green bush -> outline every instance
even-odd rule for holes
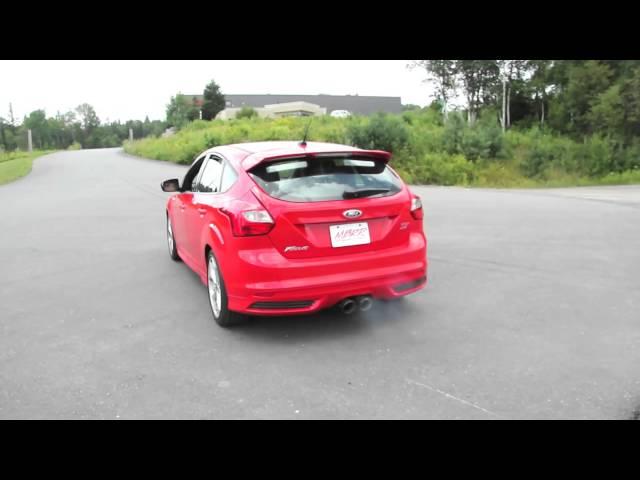
[[[427,179],[427,183],[447,185],[466,185],[474,179],[474,165],[462,155],[444,156],[446,155],[434,153],[435,154],[426,154],[423,158],[424,169],[428,174],[420,179],[423,181]]]
[[[245,106],[241,108],[241,110],[237,113],[236,117],[237,119],[250,118],[255,117],[259,114],[257,112],[254,108],[246,106]]]
[[[66,149],[69,150],[80,150],[82,147],[80,143],[76,142],[74,142]]]
[[[394,166],[403,179],[409,183],[428,184],[455,185],[466,185],[471,183],[474,178],[474,165],[461,155],[451,155],[441,152],[439,153],[428,153],[418,157],[408,157],[396,162],[394,160]]]
[[[546,178],[545,171],[552,169],[563,169],[568,172],[575,172],[578,168],[575,153],[571,150],[577,146],[563,139],[555,137],[549,134],[536,129],[531,134],[531,141],[522,158],[521,167],[526,177],[542,179]]]
[[[214,147],[222,144],[221,138],[213,132],[205,132],[204,137],[205,142],[204,145],[206,149],[212,148]]]
[[[563,137],[558,137],[536,130],[532,134],[532,140],[522,159],[522,171],[528,178],[547,179],[557,175],[561,172],[575,176],[599,177],[611,172],[622,171],[631,167],[617,151],[616,145],[604,137],[594,136],[582,142],[575,142]]]
[[[598,136],[594,136],[582,143],[576,144],[573,149],[574,160],[576,167],[576,173],[592,177],[602,176],[615,170],[615,160],[614,149],[611,143],[606,139]]]
[[[369,120],[362,123],[352,123],[348,126],[347,135],[352,144],[360,148],[383,150],[393,152],[406,146],[409,139],[409,132],[404,122],[396,116],[381,114],[377,114]]]
[[[504,137],[500,128],[496,123],[489,120],[485,117],[470,127],[458,112],[453,112],[446,123],[443,134],[442,143],[445,151],[451,154],[461,154],[471,161],[476,161],[480,159],[494,159],[502,156],[504,149]]]
[[[462,149],[462,144],[465,131],[468,128],[461,114],[452,111],[444,127],[442,138],[442,144],[445,151],[450,154],[454,154],[461,153]]]
[[[480,130],[477,128],[472,129],[468,128],[463,134],[458,151],[455,153],[461,153],[467,158],[472,161],[476,161],[481,158],[488,158],[488,152],[485,146]]]
[[[616,171],[619,172],[640,170],[640,140],[636,140],[625,149],[619,148],[618,149],[616,157]]]
[[[182,130],[193,131],[207,130],[211,127],[211,123],[210,121],[200,120],[196,120],[187,124]]]
[[[443,126],[443,116],[441,110],[437,108],[426,107],[421,109],[414,109],[403,112],[401,116],[405,123],[412,126],[423,126],[427,125],[432,126]]]
[[[554,157],[553,150],[548,143],[543,142],[541,136],[540,141],[535,142],[525,155],[522,164],[522,170],[527,177],[533,178],[540,177],[545,167],[554,161]]]
[[[476,174],[475,185],[481,187],[496,187],[500,188],[511,187],[528,187],[535,186],[535,181],[522,176],[518,168],[511,164],[507,164],[496,162],[487,162],[478,168]]]

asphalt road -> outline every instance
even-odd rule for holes
[[[184,174],[185,167],[130,157],[115,149],[56,153],[36,160],[32,174],[0,189],[0,418],[329,418],[452,418],[490,419],[631,418],[640,403],[640,186],[543,190],[503,190],[415,187],[425,206],[425,224],[430,243],[428,288],[396,304],[378,305],[367,314],[352,318],[329,312],[307,317],[258,318],[230,331],[218,327],[211,318],[205,288],[184,264],[170,261],[165,244],[164,205],[167,195],[159,190],[160,180]]]

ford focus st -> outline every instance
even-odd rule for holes
[[[336,305],[345,313],[371,309],[372,299],[395,299],[420,290],[426,284],[427,264],[427,241],[423,232],[423,205],[388,164],[391,155],[384,151],[364,150],[342,145],[303,141],[249,143],[215,147],[198,156],[181,182],[173,178],[162,183],[163,191],[176,193],[168,199],[166,210],[166,229],[169,252],[173,260],[181,260],[197,273],[207,288],[212,314],[218,324],[227,327],[246,315],[287,315],[308,313]]]

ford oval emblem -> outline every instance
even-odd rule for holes
[[[355,209],[351,209],[343,212],[343,216],[347,218],[354,218],[358,217],[362,215],[362,212],[359,210]]]

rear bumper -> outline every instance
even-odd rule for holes
[[[401,247],[371,252],[317,259],[286,259],[275,249],[240,251],[237,260],[237,271],[245,281],[227,286],[230,310],[252,315],[290,315],[310,313],[329,307],[348,297],[360,295],[370,295],[375,298],[388,299],[400,297],[416,292],[425,286],[427,271],[426,239],[422,233],[415,232],[411,234],[409,243]],[[280,302],[292,302],[287,305]]]

